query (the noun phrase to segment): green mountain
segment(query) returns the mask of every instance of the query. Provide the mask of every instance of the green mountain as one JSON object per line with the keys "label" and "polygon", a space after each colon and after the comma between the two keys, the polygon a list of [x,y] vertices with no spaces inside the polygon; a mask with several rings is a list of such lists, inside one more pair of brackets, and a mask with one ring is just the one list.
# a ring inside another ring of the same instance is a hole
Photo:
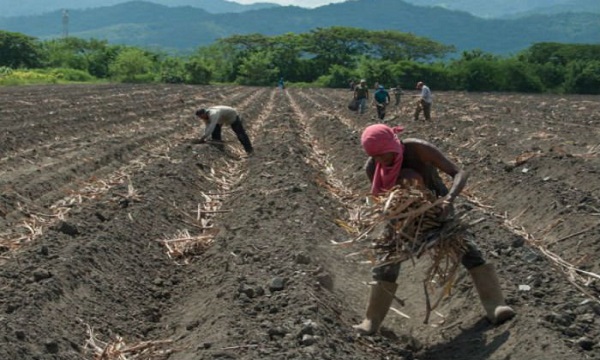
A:
{"label": "green mountain", "polygon": [[528,15],[553,14],[565,12],[588,12],[600,14],[600,0],[487,0],[483,1],[479,0],[404,0],[414,5],[433,7],[441,7],[450,10],[456,10],[468,12],[478,17],[491,18],[497,18],[518,17]]}
{"label": "green mountain", "polygon": [[[276,35],[289,32],[298,33],[307,32],[318,27],[343,26],[364,28],[370,30],[396,30],[430,38],[445,44],[453,45],[460,51],[477,49],[498,54],[512,54],[537,42],[600,43],[600,14],[574,13],[550,15],[538,15],[515,19],[482,19],[464,12],[452,11],[437,7],[418,7],[399,0],[356,0],[309,9],[287,6],[237,13],[211,14],[204,10],[190,7],[167,7],[151,3],[138,1],[95,9],[70,11],[68,35],[85,38],[107,39],[110,43],[116,43],[188,51],[212,43],[217,39],[237,34],[261,33],[267,35]],[[19,32],[44,39],[62,36],[62,12],[57,11],[46,15],[14,18],[0,18],[0,29]]]}
{"label": "green mountain", "polygon": [[572,0],[567,3],[563,4],[559,4],[551,6],[545,6],[536,8],[528,11],[516,13],[511,14],[510,16],[506,16],[506,18],[514,18],[530,16],[534,15],[547,14],[556,14],[574,12],[582,12],[600,14],[600,0]]}
{"label": "green mountain", "polygon": [[[128,0],[57,0],[50,1],[45,0],[0,0],[0,17],[30,16],[68,9],[68,11],[90,9],[101,7],[111,6],[127,2]],[[186,6],[190,6],[202,9],[212,13],[234,13],[276,7],[281,5],[266,2],[247,5],[243,5],[233,1],[221,0],[149,0],[153,3],[171,7]]]}

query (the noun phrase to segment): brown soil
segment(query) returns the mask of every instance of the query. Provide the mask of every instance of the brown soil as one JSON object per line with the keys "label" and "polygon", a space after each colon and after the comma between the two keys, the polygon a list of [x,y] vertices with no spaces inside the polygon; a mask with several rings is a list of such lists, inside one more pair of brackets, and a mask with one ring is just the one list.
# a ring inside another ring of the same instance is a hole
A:
{"label": "brown soil", "polygon": [[[359,338],[350,327],[362,318],[368,289],[369,265],[347,255],[358,248],[331,245],[354,237],[338,225],[370,188],[362,169],[365,158],[359,143],[361,129],[375,121],[375,109],[360,117],[345,108],[350,93],[342,90],[221,87],[105,85],[2,88],[0,100],[0,359],[82,359],[106,358],[114,345],[135,346],[124,358],[185,359],[600,359],[600,263],[597,255],[600,251],[600,97],[477,93],[436,93],[432,122],[412,122],[412,105],[405,95],[402,108],[389,108],[388,123],[406,125],[405,136],[430,140],[472,173],[469,184],[456,206],[467,211],[486,257],[496,264],[508,303],[516,309],[518,317],[497,327],[488,323],[469,279],[462,268],[453,292],[424,325],[423,262],[403,267],[398,295],[407,305],[392,304],[410,318],[390,312],[379,335]],[[247,159],[231,129],[224,129],[224,146],[191,143],[203,129],[192,115],[197,106],[218,104],[236,106],[244,116],[257,153]],[[196,241],[185,257],[177,256],[176,247],[185,236]]]}

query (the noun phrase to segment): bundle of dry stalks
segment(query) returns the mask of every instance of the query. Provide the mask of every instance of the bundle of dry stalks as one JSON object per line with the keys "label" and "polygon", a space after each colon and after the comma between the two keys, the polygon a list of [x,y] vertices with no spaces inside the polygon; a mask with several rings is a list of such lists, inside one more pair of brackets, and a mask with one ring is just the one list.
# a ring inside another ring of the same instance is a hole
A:
{"label": "bundle of dry stalks", "polygon": [[[431,191],[412,188],[395,187],[382,196],[373,198],[373,202],[361,211],[360,221],[366,230],[362,232],[358,239],[366,239],[370,240],[368,255],[373,265],[378,266],[404,262],[408,260],[413,261],[427,254],[431,262],[425,273],[424,285],[427,307],[425,323],[427,323],[431,312],[445,296],[449,296],[465,247],[466,226],[455,216],[440,221],[442,199],[437,199]],[[438,291],[442,289],[440,294],[432,305],[429,293]]]}
{"label": "bundle of dry stalks", "polygon": [[172,340],[143,341],[138,343],[129,345],[125,343],[122,337],[118,336],[114,336],[110,341],[106,342],[99,340],[91,327],[87,324],[88,339],[85,345],[86,350],[92,350],[94,360],[149,360],[166,359],[174,350],[167,347],[172,344]]}
{"label": "bundle of dry stalks", "polygon": [[215,229],[211,231],[206,231],[205,234],[192,236],[186,228],[177,232],[174,238],[160,240],[166,248],[168,257],[174,260],[181,260],[186,265],[192,257],[203,254],[211,245],[214,241],[214,237],[218,231]]}

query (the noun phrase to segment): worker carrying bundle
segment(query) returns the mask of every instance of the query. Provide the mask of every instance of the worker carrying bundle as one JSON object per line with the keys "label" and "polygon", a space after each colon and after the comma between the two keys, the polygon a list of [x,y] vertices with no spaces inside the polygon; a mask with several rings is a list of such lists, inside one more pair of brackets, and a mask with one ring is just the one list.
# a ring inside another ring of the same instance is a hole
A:
{"label": "worker carrying bundle", "polygon": [[[362,334],[372,334],[377,332],[387,313],[395,296],[401,262],[418,257],[427,252],[433,257],[433,264],[428,271],[427,277],[446,276],[453,271],[452,267],[460,262],[470,273],[489,321],[497,325],[515,316],[514,310],[505,303],[496,272],[492,264],[486,262],[476,244],[469,238],[464,236],[466,232],[460,222],[453,221],[453,202],[466,185],[468,175],[430,142],[419,139],[399,139],[397,134],[402,132],[402,127],[391,128],[384,124],[376,124],[367,127],[362,134],[361,143],[366,153],[370,156],[366,164],[366,172],[371,184],[371,192],[375,200],[373,209],[379,209],[378,215],[370,217],[375,221],[371,229],[375,228],[377,222],[385,224],[385,231],[374,243],[373,249],[376,259],[372,271],[375,282],[371,287],[364,321],[353,327]],[[449,191],[439,176],[438,170],[452,177],[452,184]]]}

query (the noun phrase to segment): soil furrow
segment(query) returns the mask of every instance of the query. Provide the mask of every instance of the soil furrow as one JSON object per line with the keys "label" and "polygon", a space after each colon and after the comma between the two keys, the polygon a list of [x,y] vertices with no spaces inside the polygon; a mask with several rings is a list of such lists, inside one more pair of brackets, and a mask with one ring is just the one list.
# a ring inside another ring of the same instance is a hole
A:
{"label": "soil furrow", "polygon": [[[19,225],[49,214],[59,206],[70,206],[64,217],[47,226],[28,243],[12,251],[0,245],[0,359],[93,359],[94,351],[85,347],[91,328],[97,344],[107,344],[118,334],[127,345],[169,340],[159,347],[174,353],[146,355],[150,359],[422,359],[600,359],[596,351],[600,343],[599,265],[594,256],[600,246],[598,170],[598,134],[600,99],[592,96],[434,92],[433,122],[413,121],[411,91],[405,91],[401,106],[388,108],[387,124],[406,126],[402,136],[429,140],[473,173],[467,191],[457,200],[456,209],[467,214],[477,241],[487,258],[496,264],[507,302],[517,310],[517,318],[497,327],[488,323],[467,273],[462,269],[449,297],[442,302],[428,324],[423,324],[425,308],[422,282],[427,261],[403,265],[397,296],[406,301],[404,308],[394,303],[410,320],[390,311],[379,334],[359,338],[350,326],[362,319],[370,279],[369,266],[348,255],[369,245],[361,243],[342,248],[330,244],[352,238],[336,221],[347,219],[351,207],[368,191],[360,131],[376,121],[373,107],[361,117],[345,108],[351,94],[347,89],[253,88],[238,86],[88,85],[9,87],[0,96],[0,175],[0,235],[27,231]],[[204,129],[193,115],[196,108],[223,104],[239,108],[255,148],[255,155],[246,158],[232,130],[224,128],[224,145],[191,143]],[[200,240],[213,231],[218,232],[205,246],[189,247],[186,258],[170,258],[164,243],[183,234]],[[18,203],[24,204],[29,215],[17,212]],[[562,259],[577,267],[568,269]]]}

